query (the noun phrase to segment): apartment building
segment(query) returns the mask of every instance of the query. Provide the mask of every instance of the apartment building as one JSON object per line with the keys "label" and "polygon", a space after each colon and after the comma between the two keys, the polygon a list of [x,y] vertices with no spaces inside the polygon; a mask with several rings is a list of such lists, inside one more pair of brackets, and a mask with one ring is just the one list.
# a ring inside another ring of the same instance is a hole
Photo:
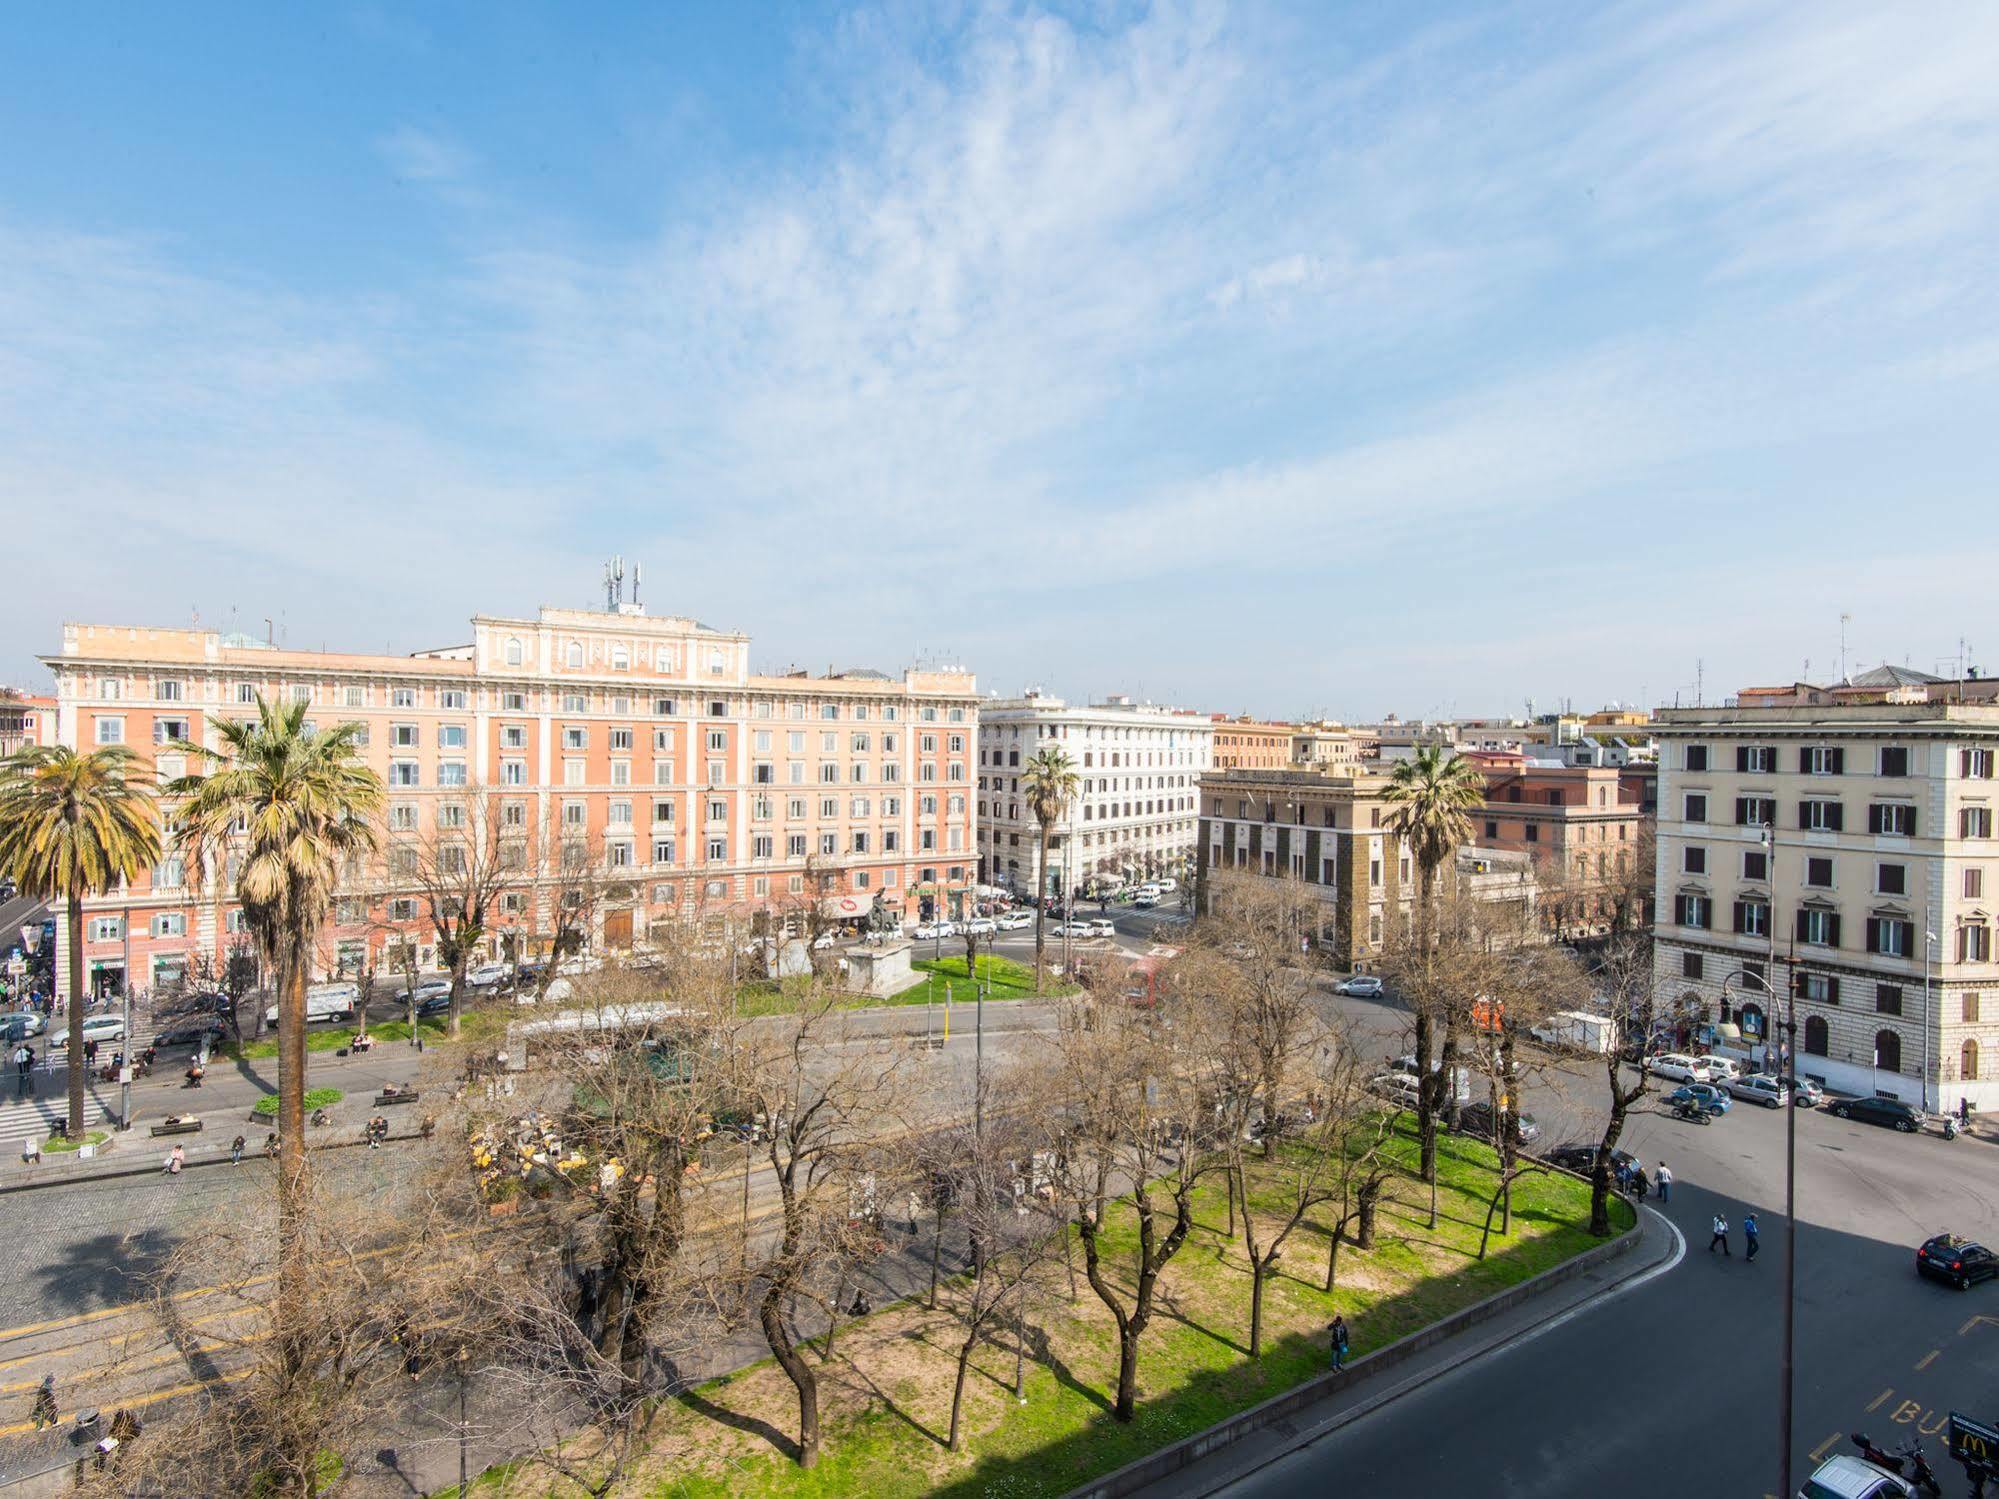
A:
{"label": "apartment building", "polygon": [[1242,769],[1284,769],[1291,763],[1293,725],[1256,720],[1245,716],[1230,718],[1224,715],[1213,715],[1213,767],[1219,770]]}
{"label": "apartment building", "polygon": [[[1197,879],[1204,901],[1214,872],[1232,870],[1267,879],[1291,879],[1324,904],[1327,911],[1316,941],[1344,966],[1362,967],[1379,955],[1399,922],[1407,923],[1418,890],[1410,850],[1387,826],[1394,805],[1386,795],[1391,779],[1368,768],[1344,767],[1326,771],[1217,770],[1201,780]],[[1517,902],[1530,913],[1536,899],[1531,862],[1525,854],[1467,849],[1457,859],[1458,874],[1475,898]]]}
{"label": "apartment building", "polygon": [[1039,828],[1021,791],[1020,768],[1047,744],[1057,746],[1068,756],[1080,780],[1079,793],[1051,837],[1047,892],[1080,891],[1161,875],[1180,877],[1190,874],[1197,816],[1196,785],[1210,767],[1215,728],[1207,715],[1112,696],[1091,705],[1072,705],[1036,690],[1014,699],[989,699],[980,705],[978,790],[979,870],[982,881],[1003,890],[1029,894],[1035,889]]}
{"label": "apartment building", "polygon": [[1684,1005],[1706,1036],[1761,1056],[1780,1020],[1763,984],[1796,1002],[1798,1070],[1844,1092],[1891,1094],[1916,1104],[1999,1106],[1993,1078],[1999,1037],[1999,964],[1994,961],[1993,930],[1999,911],[1999,705],[1930,699],[1923,684],[1887,683],[1872,692],[1744,693],[1733,707],[1660,710],[1652,727],[1660,742],[1655,975],[1660,999]]}
{"label": "apartment building", "polygon": [[[534,618],[475,617],[470,644],[403,656],[299,651],[202,629],[66,624],[60,654],[43,659],[56,678],[56,735],[72,747],[128,744],[165,779],[190,769],[168,746],[176,738],[216,745],[212,719],[249,714],[257,698],[310,704],[309,722],[359,724],[363,756],[389,788],[385,857],[350,872],[325,933],[321,969],[354,972],[406,937],[428,965],[433,955],[427,914],[394,856],[399,843],[485,837],[487,818],[559,857],[567,876],[551,878],[552,858],[524,858],[520,886],[502,894],[492,949],[532,953],[550,930],[553,889],[581,865],[595,878],[591,940],[614,947],[640,943],[661,922],[723,920],[819,900],[840,917],[959,908],[970,887],[975,843],[971,764],[979,711],[973,678],[958,670],[754,675],[747,636],[623,604],[606,611],[542,608]],[[171,850],[145,879],[87,906],[84,960],[94,986],[173,984],[198,950],[220,962],[242,929],[228,869],[192,869]]]}
{"label": "apartment building", "polygon": [[0,688],[0,757],[12,754],[26,747],[53,744],[55,740],[56,703],[52,697],[23,693],[11,688]]}
{"label": "apartment building", "polygon": [[1364,743],[1361,735],[1337,723],[1322,722],[1298,726],[1291,734],[1290,769],[1312,770],[1357,766],[1363,758]]}
{"label": "apartment building", "polygon": [[1481,848],[1513,851],[1530,857],[1536,867],[1543,916],[1559,937],[1575,940],[1605,933],[1618,921],[1651,914],[1628,911],[1633,860],[1651,855],[1636,795],[1628,796],[1616,769],[1571,766],[1514,752],[1468,751],[1465,756],[1479,767],[1487,782],[1484,802],[1473,815],[1474,843]]}

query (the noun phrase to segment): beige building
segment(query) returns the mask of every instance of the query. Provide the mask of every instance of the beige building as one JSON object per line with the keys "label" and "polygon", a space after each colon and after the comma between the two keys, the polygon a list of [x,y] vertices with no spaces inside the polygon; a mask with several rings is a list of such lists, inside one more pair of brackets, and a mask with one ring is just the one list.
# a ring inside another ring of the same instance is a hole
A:
{"label": "beige building", "polygon": [[1323,722],[1316,724],[1302,725],[1291,733],[1291,769],[1314,770],[1358,766],[1364,757],[1364,742],[1362,736],[1340,724]]}
{"label": "beige building", "polygon": [[1660,999],[1698,1014],[1699,1038],[1761,1055],[1780,1019],[1762,983],[1797,999],[1797,1071],[1848,1093],[1893,1095],[1919,1105],[1999,1107],[1999,971],[1992,932],[1999,914],[1999,778],[1999,706],[1930,701],[1802,702],[1790,693],[1786,705],[1660,710],[1652,726],[1660,742],[1655,976]]}

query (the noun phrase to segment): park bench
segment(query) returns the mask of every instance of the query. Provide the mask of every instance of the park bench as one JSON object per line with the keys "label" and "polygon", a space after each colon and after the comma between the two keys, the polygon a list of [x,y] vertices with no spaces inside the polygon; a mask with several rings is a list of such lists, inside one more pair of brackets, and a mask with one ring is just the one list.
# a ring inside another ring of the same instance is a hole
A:
{"label": "park bench", "polygon": [[204,1125],[200,1119],[174,1116],[150,1127],[150,1134],[155,1137],[202,1132]]}
{"label": "park bench", "polygon": [[420,1090],[390,1087],[375,1095],[374,1107],[381,1107],[415,1102],[420,1096]]}

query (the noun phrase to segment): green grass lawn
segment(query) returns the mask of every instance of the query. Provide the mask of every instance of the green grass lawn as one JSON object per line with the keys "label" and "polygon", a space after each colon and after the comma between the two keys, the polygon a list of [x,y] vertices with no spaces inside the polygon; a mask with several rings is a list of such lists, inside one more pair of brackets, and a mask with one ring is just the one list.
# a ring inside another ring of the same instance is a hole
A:
{"label": "green grass lawn", "polygon": [[44,1153],[57,1154],[77,1151],[84,1143],[94,1147],[103,1145],[111,1136],[110,1131],[100,1130],[87,1131],[82,1139],[52,1136],[45,1141],[41,1147]]}
{"label": "green grass lawn", "polygon": [[[944,1449],[958,1330],[955,1286],[934,1313],[916,1302],[889,1307],[841,1330],[833,1361],[819,1364],[824,1441],[819,1467],[804,1473],[771,1440],[795,1434],[796,1408],[790,1385],[769,1361],[704,1386],[662,1409],[651,1433],[650,1453],[616,1494],[629,1499],[845,1499],[849,1496],[1054,1496],[1310,1378],[1326,1368],[1324,1329],[1336,1309],[1351,1323],[1353,1356],[1379,1348],[1590,1247],[1587,1186],[1568,1177],[1534,1175],[1515,1183],[1512,1234],[1494,1237],[1484,1260],[1475,1256],[1494,1177],[1492,1152],[1479,1142],[1457,1136],[1440,1142],[1439,1228],[1427,1229],[1428,1187],[1399,1178],[1381,1214],[1373,1251],[1341,1246],[1336,1290],[1322,1290],[1329,1236],[1321,1214],[1295,1230],[1266,1288],[1264,1356],[1247,1358],[1250,1283],[1240,1237],[1227,1235],[1223,1181],[1213,1177],[1198,1195],[1197,1228],[1162,1276],[1162,1294],[1140,1356],[1138,1417],[1127,1426],[1109,1417],[1117,1364],[1108,1315],[1084,1282],[1073,1304],[1063,1262],[1054,1260],[1030,1310],[1024,1404],[1011,1398],[1014,1345],[1005,1331],[975,1355],[966,1395],[965,1451]],[[1112,1278],[1128,1296],[1134,1225],[1127,1210],[1106,1223]],[[1264,1221],[1287,1192],[1282,1174],[1254,1165],[1250,1195]],[[541,1494],[522,1466],[512,1472],[509,1493]],[[1416,1159],[1412,1124],[1395,1143],[1399,1158]]]}
{"label": "green grass lawn", "polygon": [[[973,1004],[974,996],[963,953],[958,956],[914,961],[911,967],[922,976],[914,985],[886,999],[854,994],[840,1003],[846,1009],[933,1003]],[[811,989],[811,979],[799,976],[777,981],[751,981],[738,986],[738,1002],[742,1013],[750,1015],[777,1014],[793,1008]],[[978,961],[977,973],[981,982],[990,981],[993,1001],[1034,997],[1033,967],[985,954]],[[1076,987],[1051,976],[1042,996],[1051,997],[1076,993]]]}
{"label": "green grass lawn", "polygon": [[[461,1016],[461,1041],[484,1042],[503,1035],[512,1014],[502,1010],[466,1009]],[[258,1039],[222,1045],[216,1054],[229,1059],[258,1060],[275,1058],[279,1052],[274,1029]],[[358,1032],[358,1026],[346,1026],[308,1029],[306,1045],[309,1053],[331,1052],[349,1046]],[[409,1042],[412,1028],[407,1020],[371,1022],[367,1033],[378,1043]],[[419,1019],[416,1028],[428,1046],[448,1040],[448,1017],[438,1016]]]}
{"label": "green grass lawn", "polygon": [[[345,1095],[341,1089],[327,1087],[310,1089],[304,1094],[303,1107],[309,1112],[316,1109],[329,1108],[341,1101]],[[270,1094],[258,1099],[253,1106],[253,1113],[262,1116],[275,1118],[281,1106],[278,1094]]]}

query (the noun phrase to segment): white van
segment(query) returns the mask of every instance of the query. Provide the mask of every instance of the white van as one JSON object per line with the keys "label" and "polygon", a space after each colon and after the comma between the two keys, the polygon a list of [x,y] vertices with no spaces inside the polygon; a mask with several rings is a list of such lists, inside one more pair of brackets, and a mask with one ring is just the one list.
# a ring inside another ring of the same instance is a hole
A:
{"label": "white van", "polygon": [[1611,1050],[1614,1028],[1608,1017],[1583,1011],[1559,1011],[1551,1014],[1530,1029],[1530,1036],[1536,1041],[1553,1049],[1582,1051],[1602,1054]]}
{"label": "white van", "polygon": [[1177,879],[1170,877],[1162,877],[1155,882],[1156,888],[1160,893],[1171,893],[1178,889]]}
{"label": "white van", "polygon": [[[359,1001],[358,984],[342,982],[308,986],[305,1001],[307,1023],[330,1020],[348,1020],[354,1018]],[[274,1003],[265,1012],[266,1024],[277,1025],[279,1017],[279,1007]]]}

